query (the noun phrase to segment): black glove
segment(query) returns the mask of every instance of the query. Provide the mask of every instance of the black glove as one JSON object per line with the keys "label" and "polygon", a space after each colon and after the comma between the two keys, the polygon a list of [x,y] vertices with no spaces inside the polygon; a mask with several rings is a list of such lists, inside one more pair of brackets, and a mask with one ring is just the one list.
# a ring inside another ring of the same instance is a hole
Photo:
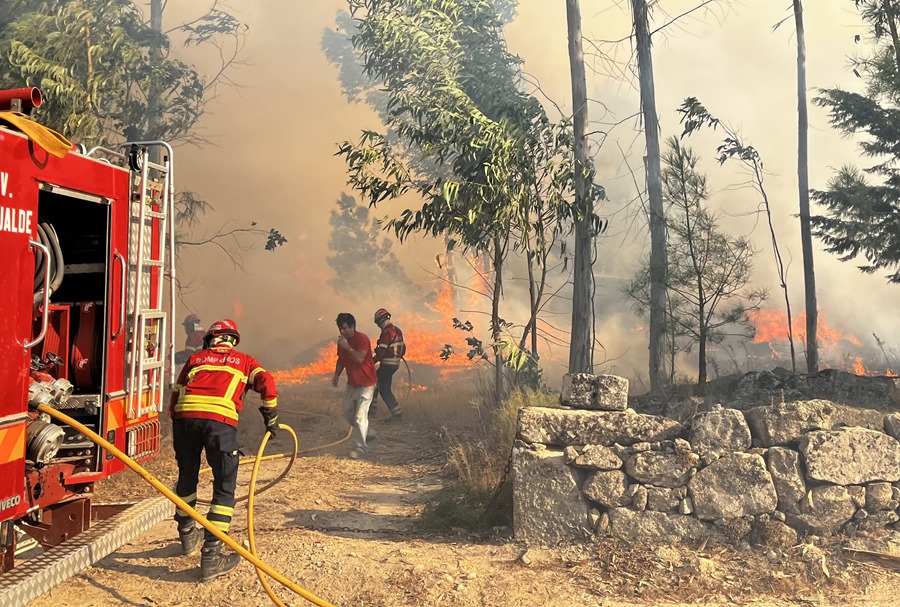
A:
{"label": "black glove", "polygon": [[277,412],[271,409],[260,407],[259,410],[264,419],[266,430],[270,435],[270,439],[275,439],[277,435],[278,429]]}

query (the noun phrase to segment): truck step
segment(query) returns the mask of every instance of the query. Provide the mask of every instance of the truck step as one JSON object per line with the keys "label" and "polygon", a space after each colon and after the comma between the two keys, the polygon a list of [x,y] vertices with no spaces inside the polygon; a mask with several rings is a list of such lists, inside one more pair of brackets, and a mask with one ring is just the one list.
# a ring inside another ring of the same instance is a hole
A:
{"label": "truck step", "polygon": [[84,570],[160,522],[173,515],[175,506],[167,499],[161,496],[139,502],[105,520],[97,522],[89,529],[58,546],[54,547],[0,575],[0,607],[23,607],[72,576]]}

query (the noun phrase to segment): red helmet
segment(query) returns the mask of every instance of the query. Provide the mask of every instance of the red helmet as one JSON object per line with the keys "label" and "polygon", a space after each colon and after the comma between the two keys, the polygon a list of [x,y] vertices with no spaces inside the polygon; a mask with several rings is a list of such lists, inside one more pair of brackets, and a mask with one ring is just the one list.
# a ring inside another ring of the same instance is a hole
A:
{"label": "red helmet", "polygon": [[235,337],[235,346],[240,340],[240,334],[237,325],[233,320],[227,319],[223,319],[212,324],[209,328],[204,338],[204,342],[208,343],[213,337],[228,335]]}
{"label": "red helmet", "polygon": [[383,308],[380,308],[375,312],[374,317],[374,322],[379,325],[383,321],[389,320],[392,317],[389,311]]}

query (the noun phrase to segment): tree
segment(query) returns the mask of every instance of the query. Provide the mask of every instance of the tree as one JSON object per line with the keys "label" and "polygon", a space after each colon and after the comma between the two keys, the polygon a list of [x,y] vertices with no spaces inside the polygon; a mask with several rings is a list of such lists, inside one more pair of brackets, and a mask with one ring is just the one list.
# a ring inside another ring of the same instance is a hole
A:
{"label": "tree", "polygon": [[649,264],[650,272],[649,332],[649,376],[651,389],[660,389],[665,383],[665,375],[662,360],[665,327],[667,255],[665,223],[660,175],[659,119],[657,115],[647,0],[632,0],[632,10],[640,85],[641,103],[647,154],[645,160],[645,165],[649,212],[648,217],[651,245]]}
{"label": "tree", "polygon": [[798,107],[798,180],[801,238],[804,274],[806,325],[806,346],[807,372],[811,374],[818,371],[818,354],[817,323],[818,317],[815,272],[813,255],[808,168],[808,108],[806,87],[805,44],[805,33],[802,4],[801,0],[793,0],[793,11],[795,20],[797,40],[797,85]]}
{"label": "tree", "polygon": [[[717,218],[703,206],[709,195],[705,176],[697,170],[698,159],[690,149],[682,147],[678,139],[672,136],[667,142],[667,150],[663,158],[664,167],[661,177],[663,198],[668,208],[666,226],[669,232],[667,243],[669,261],[666,286],[668,292],[667,321],[670,332],[673,378],[675,353],[679,350],[690,351],[695,343],[698,348],[698,384],[703,392],[707,377],[707,345],[721,342],[727,335],[726,328],[738,328],[743,336],[752,337],[753,328],[747,313],[758,308],[766,296],[765,290],[749,288],[754,250],[747,238],[729,236],[718,229]],[[649,262],[645,262],[631,282],[626,292],[640,314],[646,314],[651,304]]]}
{"label": "tree", "polygon": [[719,163],[723,164],[730,159],[737,159],[749,175],[753,186],[761,197],[760,206],[766,217],[777,272],[786,307],[786,336],[789,344],[792,364],[792,371],[796,373],[796,356],[794,344],[791,307],[785,267],[776,235],[769,196],[765,187],[765,171],[762,159],[758,151],[752,146],[745,144],[739,133],[716,118],[695,98],[690,97],[677,110],[681,115],[681,121],[684,126],[682,138],[705,126],[715,129],[722,125],[726,137],[717,149]]}
{"label": "tree", "polygon": [[588,115],[586,83],[582,38],[580,5],[579,0],[566,0],[568,43],[573,103],[574,153],[575,169],[574,180],[576,205],[580,210],[581,217],[575,221],[575,237],[572,312],[568,369],[570,373],[593,372],[593,341],[595,317],[592,294],[593,281],[591,243],[593,239],[590,216],[593,211],[593,203],[590,192],[594,172],[590,157],[589,141],[587,135]]}
{"label": "tree", "polygon": [[386,298],[390,301],[399,301],[409,294],[416,292],[416,288],[405,272],[391,249],[392,242],[381,235],[381,230],[377,222],[370,218],[368,207],[358,204],[352,196],[342,193],[337,201],[337,209],[331,211],[330,220],[331,232],[327,262],[336,274],[329,282],[340,293],[349,294],[358,293],[362,284],[366,291],[382,299]]}
{"label": "tree", "polygon": [[[894,0],[854,0],[868,29],[868,33],[874,48],[870,56],[855,59],[853,72],[866,83],[865,95],[837,88],[820,90],[813,103],[828,109],[832,125],[847,134],[865,134],[869,136],[858,144],[865,158],[876,159],[876,163],[861,170],[852,166],[841,167],[828,182],[825,190],[812,190],[812,199],[825,208],[826,215],[811,217],[814,233],[824,244],[827,251],[837,255],[843,261],[851,261],[861,257],[866,261],[857,267],[866,274],[886,269],[888,282],[900,284],[900,172],[896,166],[900,155],[900,57],[900,5]],[[856,42],[862,41],[862,36],[856,35]]]}
{"label": "tree", "polygon": [[[246,27],[214,0],[200,17],[163,32],[161,2],[152,0],[149,23],[133,0],[9,0],[3,4],[9,10],[0,15],[0,85],[10,88],[25,85],[40,86],[47,102],[35,113],[41,122],[88,146],[114,144],[121,141],[155,140],[200,142],[194,128],[216,86],[230,82],[227,71],[235,65]],[[179,247],[216,245],[239,267],[242,253],[250,249],[244,237],[266,237],[265,248],[271,250],[287,241],[276,229],[264,230],[253,225],[242,227],[221,226],[209,236],[194,234],[199,218],[213,207],[193,192],[179,192],[176,207],[177,239]],[[194,67],[170,57],[172,35],[182,36],[185,46],[213,45],[223,60],[213,76],[205,79]]]}
{"label": "tree", "polygon": [[[506,50],[501,23],[491,2],[484,0],[351,0],[351,15],[360,21],[352,42],[362,61],[365,76],[380,81],[387,96],[384,124],[388,134],[366,131],[357,143],[344,142],[338,149],[348,164],[349,182],[372,207],[413,192],[424,201],[418,210],[404,209],[386,224],[401,241],[414,232],[450,238],[453,244],[469,251],[490,253],[493,267],[491,330],[496,367],[495,385],[500,399],[502,351],[512,345],[500,338],[505,322],[500,316],[504,262],[510,250],[527,253],[547,246],[545,234],[535,228],[536,216],[551,208],[558,225],[582,217],[572,201],[571,126],[551,123],[537,99],[518,90],[520,61]],[[443,168],[441,172],[419,171],[415,160],[423,158]],[[588,194],[596,199],[603,191],[595,187]],[[600,219],[590,216],[596,230]]]}

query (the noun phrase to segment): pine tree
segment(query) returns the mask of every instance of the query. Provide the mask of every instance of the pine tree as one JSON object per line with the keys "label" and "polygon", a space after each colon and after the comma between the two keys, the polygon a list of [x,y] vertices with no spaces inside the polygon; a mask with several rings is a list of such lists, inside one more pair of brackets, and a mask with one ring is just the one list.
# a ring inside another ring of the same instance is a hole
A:
{"label": "pine tree", "polygon": [[872,56],[855,60],[854,73],[866,82],[865,95],[837,88],[822,90],[814,103],[829,109],[831,124],[847,134],[865,134],[869,136],[858,144],[864,156],[876,163],[863,169],[852,166],[841,167],[829,182],[825,190],[812,190],[812,198],[826,209],[828,214],[811,218],[815,233],[825,245],[826,250],[839,256],[842,261],[865,259],[858,269],[868,274],[887,268],[889,282],[900,284],[900,171],[896,165],[900,156],[900,28],[900,9],[896,0],[855,0],[868,29],[873,46]]}

